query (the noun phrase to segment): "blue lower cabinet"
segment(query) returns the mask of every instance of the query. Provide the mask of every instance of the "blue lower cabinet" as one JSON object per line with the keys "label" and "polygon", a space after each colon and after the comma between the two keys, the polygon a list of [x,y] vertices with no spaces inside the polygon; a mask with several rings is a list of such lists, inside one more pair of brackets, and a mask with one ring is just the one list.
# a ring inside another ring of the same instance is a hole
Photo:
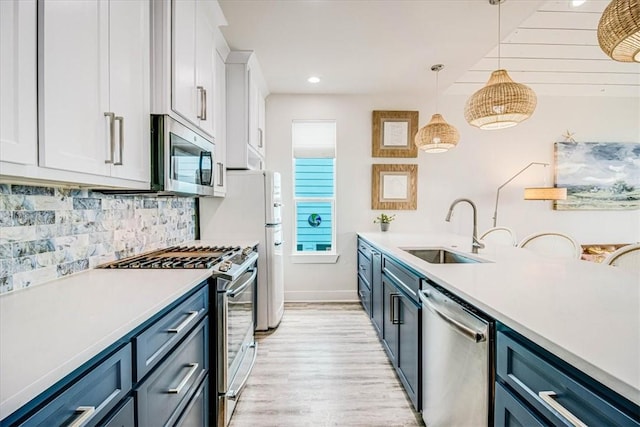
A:
{"label": "blue lower cabinet", "polygon": [[147,329],[133,339],[136,353],[136,375],[135,382],[139,381],[151,371],[157,363],[171,351],[174,346],[184,338],[191,328],[205,316],[208,310],[208,287],[204,286],[198,291],[155,322]]}
{"label": "blue lower cabinet", "polygon": [[419,407],[418,396],[418,391],[420,379],[420,366],[421,354],[420,341],[421,333],[420,306],[404,295],[400,294],[397,305],[399,325],[398,331],[399,350],[397,358],[397,367],[400,378],[410,399],[416,409]]}
{"label": "blue lower cabinet", "polygon": [[364,279],[360,276],[358,276],[358,294],[362,305],[367,315],[371,316],[371,290]]}
{"label": "blue lower cabinet", "polygon": [[134,398],[130,397],[125,401],[127,402],[106,419],[99,423],[99,427],[131,427],[135,426],[135,409]]}
{"label": "blue lower cabinet", "polygon": [[564,426],[582,423],[591,426],[640,426],[640,409],[595,381],[577,369],[571,366],[512,331],[498,331],[496,343],[496,372],[498,381],[506,385],[510,390],[539,416],[552,426]]}
{"label": "blue lower cabinet", "polygon": [[523,426],[532,427],[543,427],[547,425],[541,420],[517,398],[510,393],[503,385],[497,383],[495,389],[495,404],[494,427],[519,427]]}
{"label": "blue lower cabinet", "polygon": [[138,414],[138,427],[156,427],[174,424],[189,402],[196,389],[208,372],[208,318],[205,318],[165,360],[138,387],[136,391]]}
{"label": "blue lower cabinet", "polygon": [[383,319],[383,346],[401,381],[408,396],[416,410],[420,410],[421,400],[420,395],[421,369],[420,365],[421,355],[421,309],[418,303],[404,293],[405,287],[397,284],[384,273],[382,279]]}
{"label": "blue lower cabinet", "polygon": [[128,344],[90,370],[75,383],[28,419],[17,425],[24,426],[52,426],[71,425],[94,426],[119,404],[131,389],[132,385],[132,356],[131,345]]}
{"label": "blue lower cabinet", "polygon": [[203,381],[177,422],[175,427],[202,427],[209,426],[209,421],[210,417],[209,410],[209,377],[207,376]]}

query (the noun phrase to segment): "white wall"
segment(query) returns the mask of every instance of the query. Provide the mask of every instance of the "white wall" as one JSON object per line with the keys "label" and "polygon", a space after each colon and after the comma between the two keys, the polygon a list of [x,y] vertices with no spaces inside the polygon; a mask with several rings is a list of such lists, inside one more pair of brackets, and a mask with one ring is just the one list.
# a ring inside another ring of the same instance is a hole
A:
{"label": "white wall", "polygon": [[640,241],[640,211],[555,211],[548,201],[524,201],[521,196],[524,186],[540,186],[553,184],[554,142],[564,140],[562,134],[568,130],[575,133],[574,138],[581,142],[640,142],[640,98],[551,98],[539,98],[536,112],[529,120],[513,128],[495,131],[481,131],[468,125],[463,116],[465,97],[458,96],[440,97],[440,113],[460,131],[461,139],[457,148],[445,154],[419,154],[415,159],[371,158],[371,116],[373,110],[419,110],[422,127],[434,112],[434,103],[416,97],[366,96],[270,95],[267,101],[267,162],[269,169],[280,171],[283,177],[285,254],[290,254],[294,240],[293,230],[291,121],[295,119],[336,119],[337,126],[337,246],[340,257],[336,264],[293,264],[285,257],[285,287],[287,300],[356,300],[356,231],[377,231],[373,221],[379,212],[370,209],[371,167],[372,163],[415,163],[419,165],[418,192],[418,207],[416,211],[395,211],[396,219],[391,225],[392,232],[443,231],[466,235],[471,235],[471,211],[468,205],[458,205],[451,224],[443,221],[450,204],[457,197],[469,197],[478,205],[478,227],[480,232],[491,227],[496,188],[531,161],[551,163],[551,167],[533,166],[501,191],[498,224],[514,229],[519,239],[533,232],[553,230],[570,234],[582,243],[619,243]]}

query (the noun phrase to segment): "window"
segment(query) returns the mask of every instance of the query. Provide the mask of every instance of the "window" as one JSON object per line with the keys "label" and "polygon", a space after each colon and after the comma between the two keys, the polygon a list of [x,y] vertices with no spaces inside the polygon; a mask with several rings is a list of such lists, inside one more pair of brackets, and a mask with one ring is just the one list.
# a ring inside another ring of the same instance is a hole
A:
{"label": "window", "polygon": [[335,253],[335,161],[335,155],[336,125],[334,121],[294,121],[292,131],[293,141],[295,232],[295,253],[304,254]]}

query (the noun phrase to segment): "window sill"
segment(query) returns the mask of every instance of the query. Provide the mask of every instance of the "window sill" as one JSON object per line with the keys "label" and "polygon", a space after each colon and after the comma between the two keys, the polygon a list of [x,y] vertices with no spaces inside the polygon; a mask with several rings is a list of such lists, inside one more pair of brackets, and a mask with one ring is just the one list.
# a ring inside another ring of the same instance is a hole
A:
{"label": "window sill", "polygon": [[340,254],[334,253],[311,253],[309,254],[295,253],[290,255],[290,259],[293,264],[336,264]]}

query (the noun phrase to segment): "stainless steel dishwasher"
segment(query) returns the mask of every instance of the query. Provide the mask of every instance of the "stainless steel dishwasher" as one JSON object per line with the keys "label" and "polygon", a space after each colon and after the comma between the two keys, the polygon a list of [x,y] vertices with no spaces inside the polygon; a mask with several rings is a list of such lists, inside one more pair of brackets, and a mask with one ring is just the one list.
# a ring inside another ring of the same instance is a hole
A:
{"label": "stainless steel dishwasher", "polygon": [[472,307],[440,288],[433,287],[428,281],[423,281],[420,296],[423,308],[422,313],[422,344],[423,348],[422,373],[422,415],[427,427],[484,426],[493,425],[491,404],[492,400],[493,378],[491,366],[493,355],[492,332],[494,323]]}

